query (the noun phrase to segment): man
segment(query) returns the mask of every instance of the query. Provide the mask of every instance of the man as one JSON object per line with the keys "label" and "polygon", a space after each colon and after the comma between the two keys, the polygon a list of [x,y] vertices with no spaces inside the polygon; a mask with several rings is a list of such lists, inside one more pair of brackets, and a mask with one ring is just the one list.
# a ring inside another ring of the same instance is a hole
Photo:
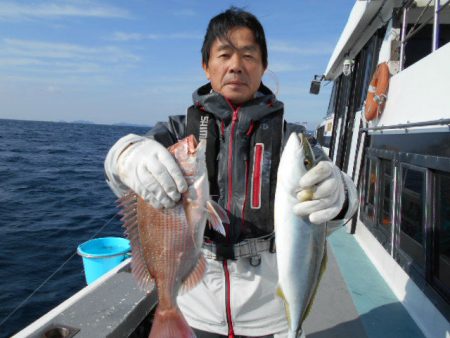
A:
{"label": "man", "polygon": [[[188,109],[186,116],[170,116],[168,123],[159,123],[144,137],[131,134],[120,139],[110,150],[105,161],[105,169],[110,186],[118,196],[130,188],[157,208],[173,207],[187,187],[182,174],[165,147],[190,134],[207,140],[207,163],[211,194],[228,212],[231,224],[225,224],[226,237],[206,229],[204,251],[208,261],[208,268],[201,283],[187,294],[178,297],[178,303],[189,324],[194,328],[198,337],[285,337],[287,333],[287,322],[282,300],[276,297],[277,269],[273,235],[273,211],[277,169],[283,145],[290,133],[302,131],[302,126],[287,124],[283,118],[283,104],[260,82],[268,64],[265,36],[261,24],[252,14],[236,8],[232,8],[213,18],[209,23],[202,48],[203,69],[210,82],[193,93],[194,104]],[[357,201],[355,186],[323,153],[316,144],[313,150],[321,161],[300,181],[298,189],[314,189],[313,201],[298,203],[292,212],[302,216],[309,216],[310,221],[317,224],[329,221],[329,225],[340,225],[354,213]]]}

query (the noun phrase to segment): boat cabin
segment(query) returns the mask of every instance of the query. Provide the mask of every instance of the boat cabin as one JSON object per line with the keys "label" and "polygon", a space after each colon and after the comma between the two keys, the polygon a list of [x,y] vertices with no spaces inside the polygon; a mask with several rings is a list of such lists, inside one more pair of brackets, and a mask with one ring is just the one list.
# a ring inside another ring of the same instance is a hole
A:
{"label": "boat cabin", "polygon": [[[326,123],[322,123],[317,130],[318,140],[329,149],[329,156],[341,169],[350,175],[357,185],[360,196],[359,212],[348,229],[357,239],[387,282],[425,333],[432,337],[441,337],[443,332],[449,334],[450,304],[450,46],[450,1],[435,0],[405,1],[356,1],[350,16],[323,75],[318,77],[323,81],[333,83],[326,119],[333,120],[330,140],[324,137]],[[388,75],[386,79],[373,76],[379,67],[384,67]],[[372,100],[376,102],[377,110],[369,113]],[[387,86],[379,96],[377,92],[383,85]]]}

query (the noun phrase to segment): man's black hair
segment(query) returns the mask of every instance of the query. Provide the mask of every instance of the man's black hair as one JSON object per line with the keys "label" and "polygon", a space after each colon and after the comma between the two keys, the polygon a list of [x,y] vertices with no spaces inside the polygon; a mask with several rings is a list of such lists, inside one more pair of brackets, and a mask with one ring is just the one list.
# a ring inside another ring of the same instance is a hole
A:
{"label": "man's black hair", "polygon": [[259,47],[261,52],[263,66],[267,69],[268,61],[268,57],[267,48],[264,30],[261,24],[253,14],[236,7],[229,7],[231,8],[219,14],[211,19],[208,25],[201,50],[202,56],[202,62],[207,65],[209,61],[211,48],[214,42],[217,38],[225,40],[229,42],[228,35],[231,29],[238,27],[245,27],[249,29],[253,32],[255,40]]}

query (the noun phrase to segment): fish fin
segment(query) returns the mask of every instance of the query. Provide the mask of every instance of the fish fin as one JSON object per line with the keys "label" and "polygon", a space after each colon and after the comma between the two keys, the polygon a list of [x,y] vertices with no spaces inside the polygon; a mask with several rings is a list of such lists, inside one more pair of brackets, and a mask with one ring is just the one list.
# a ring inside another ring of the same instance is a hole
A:
{"label": "fish fin", "polygon": [[210,200],[206,202],[208,213],[208,218],[210,226],[211,227],[216,231],[225,236],[225,230],[223,226],[223,223],[230,223],[228,216],[226,212],[219,204],[212,200]]}
{"label": "fish fin", "polygon": [[187,292],[196,286],[202,279],[207,267],[207,263],[203,253],[200,253],[200,255],[196,265],[188,276],[184,281],[180,289],[179,294],[183,294]]}
{"label": "fish fin", "polygon": [[122,209],[122,216],[121,220],[124,222],[123,226],[125,229],[125,234],[130,241],[132,249],[132,254],[131,269],[137,283],[142,290],[149,292],[154,288],[154,281],[149,272],[144,260],[141,250],[141,245],[140,241],[137,217],[137,196],[131,192],[119,199],[119,205]]}
{"label": "fish fin", "polygon": [[155,313],[151,330],[149,337],[150,338],[195,338],[196,337],[193,331],[188,324],[186,320],[181,312],[178,307],[165,310],[161,310],[157,309]]}
{"label": "fish fin", "polygon": [[276,290],[276,294],[283,300],[285,306],[285,310],[288,323],[289,328],[291,325],[291,319],[289,307],[289,304],[287,300],[281,287],[282,286],[278,286]]}

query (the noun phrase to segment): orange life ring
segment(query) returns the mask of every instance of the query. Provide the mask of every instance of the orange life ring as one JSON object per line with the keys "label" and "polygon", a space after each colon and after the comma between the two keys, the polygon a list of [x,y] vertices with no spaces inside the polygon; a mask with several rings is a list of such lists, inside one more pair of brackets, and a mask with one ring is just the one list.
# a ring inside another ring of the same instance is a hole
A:
{"label": "orange life ring", "polygon": [[365,117],[368,121],[372,120],[382,113],[387,97],[386,95],[388,90],[390,74],[389,69],[387,63],[382,63],[377,66],[370,83],[366,100],[365,105]]}

